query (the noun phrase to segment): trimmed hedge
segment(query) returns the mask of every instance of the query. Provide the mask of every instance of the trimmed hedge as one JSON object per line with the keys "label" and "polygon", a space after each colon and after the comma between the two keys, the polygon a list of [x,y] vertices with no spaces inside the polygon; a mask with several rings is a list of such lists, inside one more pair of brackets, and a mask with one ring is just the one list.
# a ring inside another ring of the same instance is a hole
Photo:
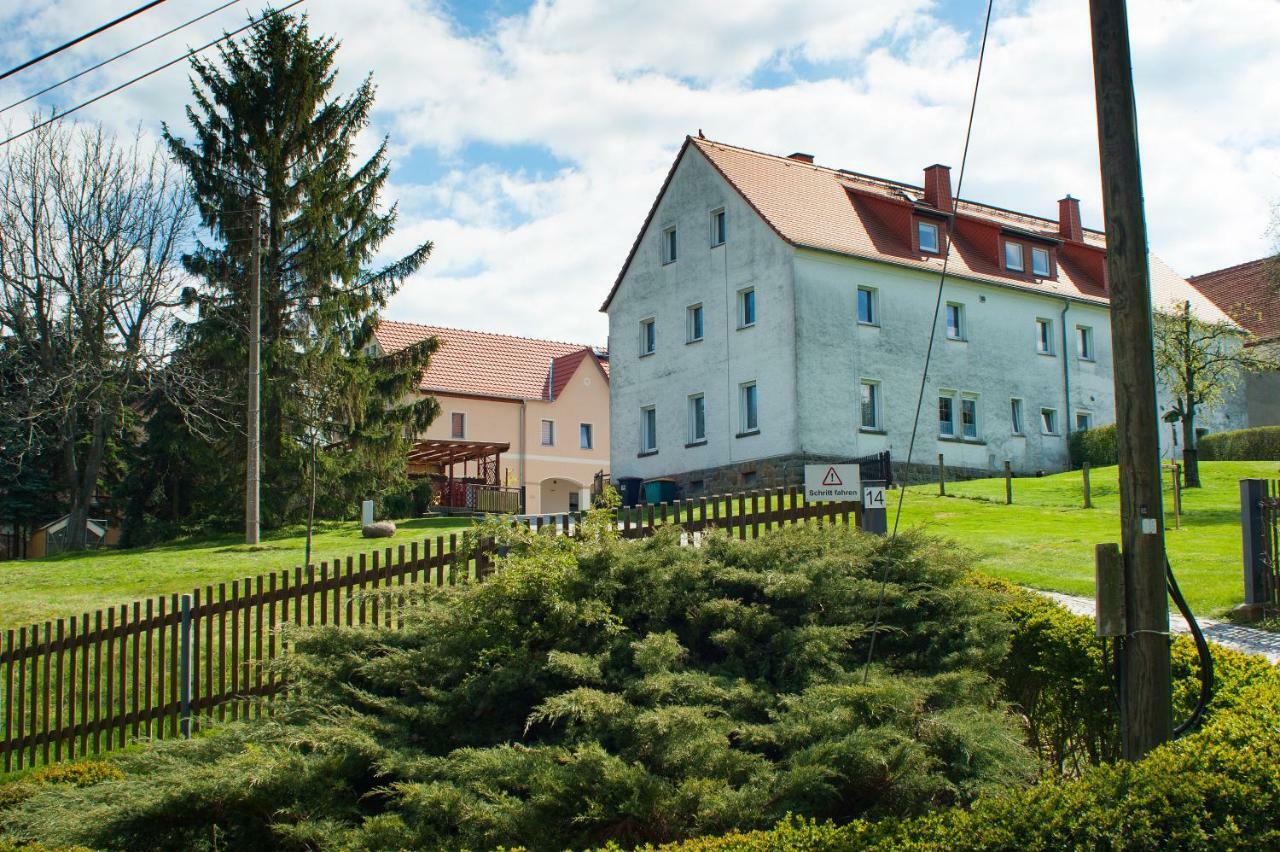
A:
{"label": "trimmed hedge", "polygon": [[1117,433],[1115,423],[1084,430],[1071,432],[1068,437],[1068,448],[1072,468],[1080,468],[1085,461],[1092,467],[1110,466],[1118,464]]}
{"label": "trimmed hedge", "polygon": [[1280,460],[1280,426],[1267,426],[1208,434],[1198,439],[1199,459],[1209,461],[1267,461]]}

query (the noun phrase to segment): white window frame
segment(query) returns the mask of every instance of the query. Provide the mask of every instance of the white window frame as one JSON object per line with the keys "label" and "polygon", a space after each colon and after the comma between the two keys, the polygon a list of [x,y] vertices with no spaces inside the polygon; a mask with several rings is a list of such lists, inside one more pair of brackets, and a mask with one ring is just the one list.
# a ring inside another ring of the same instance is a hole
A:
{"label": "white window frame", "polygon": [[678,234],[676,225],[670,225],[663,228],[661,234],[660,251],[662,264],[667,265],[675,262],[678,257]]}
{"label": "white window frame", "polygon": [[727,216],[724,206],[711,211],[710,216],[710,247],[714,248],[724,245],[727,241]]}
{"label": "white window frame", "polygon": [[[960,395],[960,437],[967,441],[981,441],[981,419],[979,407],[979,394],[966,392]],[[973,416],[973,435],[967,434],[964,420],[964,412],[966,403],[971,404]]]}
{"label": "white window frame", "polygon": [[[1032,275],[1041,278],[1048,278],[1052,276],[1052,256],[1049,249],[1031,246],[1031,261]],[[1037,258],[1042,256],[1044,260],[1043,271],[1037,270]]]}
{"label": "white window frame", "polygon": [[[882,405],[881,393],[883,384],[878,380],[870,379],[861,379],[859,387],[859,398],[858,402],[860,431],[879,432],[883,431],[881,411]],[[866,390],[870,391],[869,395],[871,406],[872,422],[867,424],[864,394]]]}
{"label": "white window frame", "polygon": [[[1020,273],[1024,273],[1026,269],[1025,247],[1023,243],[1016,241],[1007,239],[1003,241],[1003,262],[1005,270]],[[1017,248],[1017,266],[1010,264],[1011,250],[1012,248]]]}
{"label": "white window frame", "polygon": [[[857,322],[862,325],[879,326],[878,289],[870,286],[858,286],[857,290],[855,311],[857,316]],[[863,320],[861,310],[863,293],[867,295],[868,318]]]}
{"label": "white window frame", "polygon": [[[467,419],[466,412],[458,411],[450,411],[450,417],[451,427],[450,434],[452,440],[465,440],[467,429]],[[461,418],[461,434],[456,434],[455,423],[455,418]]]}
{"label": "white window frame", "polygon": [[1078,356],[1081,360],[1090,361],[1096,361],[1093,327],[1084,325],[1077,325],[1076,332]]}
{"label": "white window frame", "polygon": [[[1081,409],[1076,411],[1074,415],[1074,431],[1083,431],[1093,428],[1094,418],[1091,411]],[[1081,418],[1084,418],[1086,425],[1081,426],[1080,423]]]}
{"label": "white window frame", "polygon": [[[916,236],[919,249],[922,253],[938,255],[941,254],[941,234],[940,229],[937,223],[926,221],[922,219],[916,219]],[[926,230],[931,231],[933,235],[933,244],[932,248],[927,248],[923,238],[923,234]]]}
{"label": "white window frame", "polygon": [[[944,322],[946,338],[950,340],[963,341],[967,339],[966,332],[966,326],[965,307],[963,303],[955,302],[947,302],[944,308]],[[958,324],[956,334],[952,334],[950,319],[951,312],[954,307]]]}
{"label": "white window frame", "polygon": [[[738,330],[754,327],[758,319],[758,303],[754,286],[739,290],[737,296],[737,315],[738,322],[737,326]],[[748,294],[750,296],[752,316],[750,322],[746,322],[746,307]]]}
{"label": "white window frame", "polygon": [[[648,317],[640,320],[640,332],[639,355],[643,357],[656,353],[656,317]],[[652,328],[652,335],[648,334]]]}
{"label": "white window frame", "polygon": [[[1040,427],[1042,435],[1060,435],[1060,425],[1058,422],[1058,410],[1052,407],[1042,406],[1040,409]],[[1052,428],[1045,428],[1050,425],[1046,419],[1046,413],[1051,414]]]}
{"label": "white window frame", "polygon": [[1048,318],[1036,317],[1036,350],[1038,354],[1054,356],[1054,341],[1053,320]]}
{"label": "white window frame", "polygon": [[[687,396],[687,444],[694,445],[705,443],[707,439],[706,430],[706,419],[705,394],[701,392]],[[701,406],[701,430],[698,429],[698,411]]]}
{"label": "white window frame", "polygon": [[541,419],[540,436],[541,446],[555,446],[555,421],[550,419]]}
{"label": "white window frame", "polygon": [[1025,404],[1022,398],[1014,397],[1010,397],[1010,413],[1011,431],[1013,435],[1025,435]]}
{"label": "white window frame", "polygon": [[[640,407],[640,454],[647,454],[657,453],[658,448],[657,443],[657,426],[656,405],[652,404]],[[650,426],[650,417],[652,417],[652,426]]]}
{"label": "white window frame", "polygon": [[[935,409],[935,416],[938,416],[938,432],[940,437],[947,438],[953,438],[957,437],[956,427],[957,423],[957,394],[954,390],[940,389],[938,393],[938,403]],[[949,409],[950,417],[949,421],[943,421],[941,417],[942,399],[948,399],[950,403]],[[943,428],[946,423],[946,429]]]}
{"label": "white window frame", "polygon": [[[739,383],[739,435],[749,435],[760,432],[758,402],[759,404],[758,386],[755,380]],[[754,424],[750,422],[754,418]]]}
{"label": "white window frame", "polygon": [[594,450],[594,429],[592,423],[580,422],[580,449],[587,450]]}
{"label": "white window frame", "polygon": [[[686,343],[693,343],[703,341],[705,333],[705,309],[702,303],[697,303],[686,307]],[[697,333],[695,335],[695,313],[701,317],[701,329],[697,329]]]}

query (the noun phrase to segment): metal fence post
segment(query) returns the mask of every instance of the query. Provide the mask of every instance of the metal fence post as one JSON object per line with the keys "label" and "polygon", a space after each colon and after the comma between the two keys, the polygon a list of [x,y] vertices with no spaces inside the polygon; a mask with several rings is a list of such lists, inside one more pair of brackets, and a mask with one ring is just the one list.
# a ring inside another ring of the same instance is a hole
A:
{"label": "metal fence post", "polygon": [[1244,604],[1263,604],[1270,603],[1268,596],[1267,538],[1264,513],[1262,505],[1267,496],[1267,481],[1263,479],[1241,479],[1240,484],[1242,538],[1243,551]]}
{"label": "metal fence post", "polygon": [[191,608],[192,600],[190,595],[183,594],[181,600],[179,668],[180,698],[180,729],[183,738],[189,738],[191,734]]}

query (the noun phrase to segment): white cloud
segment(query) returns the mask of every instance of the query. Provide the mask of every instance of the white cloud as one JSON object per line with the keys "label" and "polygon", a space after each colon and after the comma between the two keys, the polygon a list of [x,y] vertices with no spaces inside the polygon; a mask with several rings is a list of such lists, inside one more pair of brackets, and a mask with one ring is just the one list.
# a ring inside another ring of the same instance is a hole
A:
{"label": "white cloud", "polygon": [[[927,0],[764,2],[605,3],[600,0],[545,0],[476,36],[452,24],[445,8],[427,0],[351,4],[309,0],[313,29],[340,37],[341,87],[348,89],[371,71],[378,86],[378,107],[365,146],[390,133],[395,162],[440,160],[442,176],[427,182],[407,169],[396,172],[388,195],[401,200],[401,225],[387,256],[427,239],[436,241],[436,256],[393,303],[390,314],[399,318],[587,341],[603,341],[605,322],[596,310],[613,281],[684,135],[703,127],[710,138],[780,153],[811,151],[819,162],[916,182],[923,166],[940,160],[958,168],[975,66],[977,34],[956,32]],[[1253,258],[1266,251],[1271,204],[1280,199],[1279,76],[1280,6],[1266,0],[1136,0],[1130,4],[1149,227],[1153,249],[1185,275]],[[1087,5],[1074,0],[1034,0],[996,9],[963,194],[1035,214],[1056,215],[1056,199],[1069,192],[1082,199],[1087,224],[1101,224]],[[185,75],[176,68],[90,112],[110,122],[184,125]],[[59,0],[14,23],[10,54],[67,36],[66,21],[94,21],[102,15],[89,0]],[[476,160],[468,153],[474,144],[544,149],[555,164],[549,171]],[[154,18],[109,42],[122,45],[162,28]],[[137,61],[133,72],[177,53],[170,44]],[[200,11],[193,3],[170,3],[173,22]],[[244,16],[238,5],[219,17],[228,27]]]}

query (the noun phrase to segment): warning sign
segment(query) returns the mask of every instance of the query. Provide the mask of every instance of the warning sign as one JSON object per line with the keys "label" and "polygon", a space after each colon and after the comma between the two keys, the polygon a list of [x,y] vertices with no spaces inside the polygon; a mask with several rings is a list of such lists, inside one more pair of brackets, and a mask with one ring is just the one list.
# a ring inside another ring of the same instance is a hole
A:
{"label": "warning sign", "polygon": [[807,501],[859,502],[862,498],[860,479],[860,469],[858,464],[821,464],[805,466],[805,496]]}

